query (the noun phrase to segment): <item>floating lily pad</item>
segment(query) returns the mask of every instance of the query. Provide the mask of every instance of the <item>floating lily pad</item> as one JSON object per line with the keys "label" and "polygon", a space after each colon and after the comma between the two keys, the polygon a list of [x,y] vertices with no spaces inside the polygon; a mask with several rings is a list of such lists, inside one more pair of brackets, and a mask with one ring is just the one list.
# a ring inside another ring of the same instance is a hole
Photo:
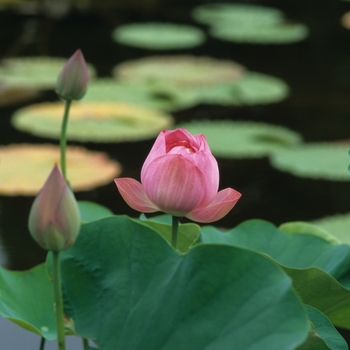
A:
{"label": "floating lily pad", "polygon": [[265,26],[245,26],[224,24],[211,27],[210,35],[216,38],[223,40],[237,42],[244,42],[260,44],[285,44],[300,41],[306,38],[308,34],[308,28],[304,24],[296,23],[282,23],[284,24]]}
{"label": "floating lily pad", "polygon": [[242,25],[250,24],[261,25],[266,25],[279,23],[283,20],[284,16],[283,12],[278,9],[267,7],[245,4],[214,3],[213,3],[209,4],[201,5],[195,8],[192,13],[194,19],[198,22],[211,25],[224,22],[230,22],[234,25],[236,23]]}
{"label": "floating lily pad", "polygon": [[226,158],[258,158],[267,156],[278,150],[293,147],[302,141],[301,136],[297,133],[282,127],[263,123],[222,120],[218,121],[204,121],[188,123],[181,125],[193,134],[204,134],[206,137],[213,154],[216,156]]}
{"label": "floating lily pad", "polygon": [[39,90],[34,88],[30,88],[12,87],[7,84],[1,84],[0,82],[0,106],[5,106],[17,103],[19,103],[31,100],[36,98],[40,96],[40,92]]}
{"label": "floating lily pad", "polygon": [[[289,95],[289,88],[287,84],[279,78],[255,72],[248,72],[241,78],[231,83],[223,84],[207,87],[199,87],[190,91],[186,91],[187,99],[195,101],[198,103],[216,104],[225,105],[245,105],[266,104],[281,101]],[[185,94],[184,90],[180,91]]]}
{"label": "floating lily pad", "polygon": [[312,223],[329,232],[343,243],[350,245],[350,213],[346,214],[341,214],[330,216],[325,217],[317,220],[312,221]]}
{"label": "floating lily pad", "polygon": [[188,98],[182,94],[169,94],[155,91],[146,85],[138,84],[137,85],[126,82],[121,82],[111,78],[104,78],[102,79],[98,79],[90,83],[86,94],[84,97],[84,101],[104,102],[124,102],[143,106],[154,109],[158,109],[166,111],[187,107],[193,105],[193,102]]}
{"label": "floating lily pad", "polygon": [[118,65],[113,69],[113,76],[120,79],[125,79],[134,81],[146,81],[150,84],[162,83],[166,86],[174,86],[183,88],[215,85],[220,83],[231,82],[242,77],[245,71],[244,67],[230,60],[219,60],[208,57],[198,57],[187,55],[180,55],[176,56],[153,56],[125,62]]}
{"label": "floating lily pad", "polygon": [[[13,87],[29,87],[41,89],[53,89],[55,86],[57,77],[60,72],[67,61],[65,58],[41,57],[19,57],[15,58],[3,59],[0,64],[0,81],[8,84]],[[90,76],[91,77],[95,76],[95,69],[88,63],[88,68]]]}
{"label": "floating lily pad", "polygon": [[[36,195],[42,187],[53,167],[55,163],[59,164],[59,158],[60,156],[59,147],[52,145],[47,145],[16,144],[0,147],[0,157],[1,161],[0,178],[0,195],[13,196],[22,195],[27,196]],[[121,172],[121,166],[116,162],[109,159],[105,153],[89,151],[80,147],[68,147],[67,152],[67,173],[71,186],[74,191],[83,191],[92,189],[99,186],[105,185],[113,181]]]}
{"label": "floating lily pad", "polygon": [[349,163],[349,158],[348,153],[350,146],[345,144],[327,143],[307,143],[294,148],[282,150],[274,154],[270,159],[272,166],[281,171],[290,173],[292,175],[304,178],[317,179],[346,182],[350,181],[350,176],[347,170]]}
{"label": "floating lily pad", "polygon": [[162,50],[191,48],[199,45],[203,43],[205,39],[204,33],[199,29],[192,26],[167,23],[161,23],[151,22],[149,23],[137,23],[120,26],[115,29],[112,33],[113,39],[119,43],[126,45],[149,49]]}
{"label": "floating lily pad", "polygon": [[227,105],[270,103],[279,101],[287,96],[289,92],[287,84],[278,78],[254,72],[249,72],[237,63],[227,60],[219,60],[207,57],[181,56],[165,56],[159,57],[155,56],[132,61],[125,62],[115,67],[113,74],[119,81],[126,82],[150,91],[153,95],[164,96],[171,99],[177,108],[181,108],[203,103]]}
{"label": "floating lily pad", "polygon": [[[69,116],[69,122],[67,130],[67,137],[71,140],[98,142],[117,142],[143,140],[155,137],[161,130],[170,128],[173,122],[173,118],[169,115],[159,111],[139,106],[123,103],[96,103],[82,102],[72,104]],[[18,110],[14,115],[12,121],[14,126],[18,129],[38,136],[58,139],[60,136],[60,131],[64,107],[64,102],[56,102],[52,103],[47,103],[35,104]]]}
{"label": "floating lily pad", "polygon": [[295,42],[305,39],[308,34],[308,29],[305,25],[298,23],[292,23],[285,21],[283,12],[277,9],[267,7],[245,4],[231,4],[219,3],[217,4],[210,4],[202,5],[194,9],[193,16],[196,21],[211,25],[210,34],[214,37],[228,41],[267,44],[278,44]]}

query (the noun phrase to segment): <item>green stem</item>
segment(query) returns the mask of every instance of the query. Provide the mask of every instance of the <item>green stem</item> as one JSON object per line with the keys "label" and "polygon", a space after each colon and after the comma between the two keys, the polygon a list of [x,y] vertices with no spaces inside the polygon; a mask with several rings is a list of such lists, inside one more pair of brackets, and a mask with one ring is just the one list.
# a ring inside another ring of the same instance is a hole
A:
{"label": "green stem", "polygon": [[66,182],[68,183],[66,171],[66,153],[67,139],[66,134],[68,122],[69,112],[72,101],[73,100],[66,100],[65,103],[65,107],[64,114],[61,126],[60,145],[60,161],[62,174]]}
{"label": "green stem", "polygon": [[64,323],[63,301],[62,298],[61,274],[60,263],[60,251],[52,251],[53,255],[53,276],[54,290],[55,306],[56,322],[57,332],[58,350],[65,350],[66,348],[65,344]]}
{"label": "green stem", "polygon": [[46,339],[43,337],[41,337],[40,347],[39,350],[44,350]]}
{"label": "green stem", "polygon": [[172,217],[172,233],[171,244],[176,251],[177,243],[178,228],[179,224],[179,217],[173,216]]}

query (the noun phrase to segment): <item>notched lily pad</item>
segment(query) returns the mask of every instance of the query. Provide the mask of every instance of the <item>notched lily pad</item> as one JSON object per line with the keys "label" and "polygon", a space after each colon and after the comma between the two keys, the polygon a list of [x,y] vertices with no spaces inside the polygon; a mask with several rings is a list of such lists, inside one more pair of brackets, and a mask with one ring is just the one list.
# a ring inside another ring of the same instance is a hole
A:
{"label": "notched lily pad", "polygon": [[[160,131],[172,127],[173,119],[169,114],[139,106],[123,103],[94,103],[82,102],[76,103],[71,106],[67,131],[67,137],[71,140],[98,142],[115,142],[143,140],[155,137]],[[60,136],[60,131],[64,106],[63,102],[56,102],[52,103],[44,103],[32,105],[21,109],[16,112],[12,119],[13,125],[18,129],[39,136],[58,139]]]}
{"label": "notched lily pad", "polygon": [[201,103],[227,105],[246,105],[277,102],[289,95],[289,89],[286,83],[277,78],[254,72],[250,72],[235,62],[227,60],[218,60],[213,58],[189,56],[156,56],[125,62],[115,67],[113,73],[119,82],[128,83],[150,91],[155,96],[164,95],[170,97],[174,105],[181,108],[196,105]]}
{"label": "notched lily pad", "polygon": [[98,79],[90,83],[86,94],[83,101],[98,102],[124,102],[144,106],[149,108],[162,110],[166,111],[170,110],[174,110],[182,106],[187,106],[186,99],[181,99],[171,94],[154,91],[146,86],[138,84],[137,85],[126,82],[121,82],[112,78],[104,78],[102,79]]}
{"label": "notched lily pad", "polygon": [[282,150],[273,154],[270,160],[272,165],[278,170],[292,174],[292,175],[304,178],[317,179],[348,182],[350,178],[347,168],[349,163],[348,149],[349,151],[349,145],[332,143],[310,143],[301,145],[295,148]]}
{"label": "notched lily pad", "polygon": [[166,86],[174,86],[183,88],[215,85],[219,83],[231,82],[242,77],[245,71],[244,67],[232,61],[226,60],[219,60],[208,57],[198,57],[187,55],[179,55],[177,56],[153,56],[125,62],[118,65],[113,69],[113,76],[120,79],[125,79],[134,81],[146,81],[150,84],[162,83]]}
{"label": "notched lily pad", "polygon": [[149,49],[162,50],[191,48],[199,45],[203,43],[205,39],[204,33],[199,29],[192,26],[184,25],[180,25],[169,23],[164,23],[151,22],[147,23],[135,23],[117,27],[112,33],[112,38],[117,42],[126,45]]}
{"label": "notched lily pad", "polygon": [[285,20],[283,12],[277,9],[266,7],[247,4],[232,4],[219,3],[215,4],[207,4],[199,6],[193,10],[193,15],[194,19],[202,23],[211,25],[210,34],[214,37],[223,40],[238,42],[243,42],[259,44],[279,44],[296,42],[305,39],[308,34],[308,28],[304,24],[289,22]]}
{"label": "notched lily pad", "polygon": [[[53,89],[55,86],[57,77],[60,72],[67,61],[65,58],[43,57],[19,57],[15,58],[10,58],[1,60],[0,65],[0,80],[8,84],[12,87],[21,87],[19,88],[30,87],[40,89]],[[92,77],[96,75],[94,67],[90,64],[88,64],[89,75]]]}
{"label": "notched lily pad", "polygon": [[204,121],[188,123],[181,125],[193,134],[204,134],[214,155],[225,158],[254,158],[265,157],[278,150],[293,147],[302,141],[301,136],[297,133],[282,127],[263,123],[222,120],[217,121]]}
{"label": "notched lily pad", "polygon": [[[59,162],[60,154],[59,147],[51,145],[12,144],[14,145],[4,146],[0,147],[0,157],[1,161],[0,176],[0,195],[15,196],[20,195],[29,196],[36,195],[42,187],[46,180],[54,164]],[[67,175],[73,190],[76,191],[83,191],[92,189],[99,186],[105,185],[113,181],[121,172],[121,167],[118,162],[110,160],[105,153],[89,151],[80,147],[68,147],[67,152]]]}

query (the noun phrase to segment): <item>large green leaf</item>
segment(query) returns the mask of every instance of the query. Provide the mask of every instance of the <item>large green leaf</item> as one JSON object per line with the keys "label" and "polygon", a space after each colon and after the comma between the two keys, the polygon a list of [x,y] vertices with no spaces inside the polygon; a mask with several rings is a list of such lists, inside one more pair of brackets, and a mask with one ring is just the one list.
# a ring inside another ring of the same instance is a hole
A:
{"label": "large green leaf", "polygon": [[309,328],[304,309],[291,288],[291,281],[273,262],[261,255],[248,250],[225,245],[199,245],[184,255],[179,255],[157,234],[141,221],[122,216],[108,218],[83,225],[81,234],[73,247],[63,253],[62,268],[66,311],[75,321],[77,331],[80,335],[97,340],[102,350],[131,349],[223,349],[265,349],[274,350],[293,349],[306,340]]}
{"label": "large green leaf", "polygon": [[336,245],[313,234],[291,234],[280,231],[271,223],[260,220],[249,220],[226,232],[223,232],[212,226],[203,226],[201,232],[201,238],[205,244],[226,244],[253,250],[267,255],[281,266],[293,280],[293,285],[305,304],[311,305],[324,313],[335,325],[350,329],[350,291],[343,286],[349,287],[347,275],[350,267],[350,247],[346,245]]}
{"label": "large green leaf", "polygon": [[306,306],[308,313],[309,317],[313,327],[309,334],[308,340],[304,344],[297,348],[297,350],[329,350],[327,349],[336,350],[347,350],[348,348],[346,341],[342,337],[325,315],[318,310],[310,306]]}
{"label": "large green leaf", "polygon": [[53,286],[48,276],[45,264],[41,264],[30,270],[21,272],[17,271],[10,271],[0,267],[0,315],[12,321],[25,329],[41,335],[50,340],[56,338],[56,324],[54,314],[54,307]]}
{"label": "large green leaf", "polygon": [[85,222],[84,223],[93,221],[97,220],[114,215],[111,210],[103,206],[93,202],[87,201],[78,201],[79,211],[80,209],[81,222]]}

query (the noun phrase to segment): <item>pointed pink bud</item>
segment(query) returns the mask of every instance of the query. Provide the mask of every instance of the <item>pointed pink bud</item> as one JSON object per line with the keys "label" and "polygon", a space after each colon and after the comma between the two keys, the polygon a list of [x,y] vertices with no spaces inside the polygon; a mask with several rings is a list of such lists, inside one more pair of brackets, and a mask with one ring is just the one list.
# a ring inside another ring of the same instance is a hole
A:
{"label": "pointed pink bud", "polygon": [[184,216],[198,222],[207,223],[219,220],[227,214],[235,205],[241,196],[235,189],[227,188],[218,192],[219,180],[219,171],[217,162],[210,150],[204,135],[192,135],[186,130],[182,128],[174,130],[165,130],[160,133],[155,142],[141,169],[141,183],[133,179],[127,178],[114,179],[118,189],[124,199],[133,209],[143,212],[163,211],[174,216]]}
{"label": "pointed pink bud", "polygon": [[56,91],[63,99],[68,100],[78,100],[82,98],[85,94],[87,89],[87,85],[89,80],[89,75],[85,60],[83,54],[79,48],[71,57],[66,63],[58,76],[56,84]]}
{"label": "pointed pink bud", "polygon": [[36,242],[44,249],[58,251],[68,249],[74,242],[80,230],[80,215],[78,206],[73,193],[65,181],[56,164],[38,195],[35,199],[32,205],[29,216],[28,226],[30,233]]}

